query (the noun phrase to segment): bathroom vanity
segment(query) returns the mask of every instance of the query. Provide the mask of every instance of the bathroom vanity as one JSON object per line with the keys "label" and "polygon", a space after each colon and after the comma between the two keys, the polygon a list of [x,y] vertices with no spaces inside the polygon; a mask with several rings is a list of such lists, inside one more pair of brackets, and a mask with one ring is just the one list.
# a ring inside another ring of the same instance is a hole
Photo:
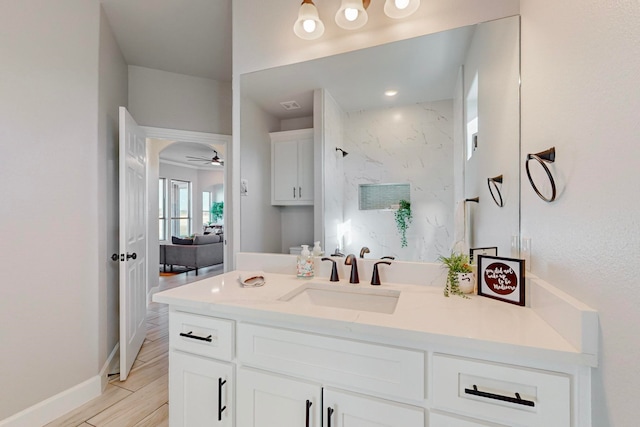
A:
{"label": "bathroom vanity", "polygon": [[[170,352],[169,397],[171,426],[312,427],[396,426],[400,427],[485,426],[590,426],[590,370],[597,365],[597,312],[536,278],[528,278],[528,307],[521,307],[473,295],[468,299],[442,296],[442,287],[433,285],[445,282],[434,265],[396,262],[384,271],[382,286],[370,286],[366,279],[355,285],[345,280],[330,282],[323,269],[316,278],[305,280],[295,278],[295,255],[238,254],[237,265],[241,269],[153,295],[153,301],[170,304]],[[262,270],[267,281],[263,287],[241,288],[239,276],[245,270]],[[368,260],[360,260],[360,270],[370,272]]]}

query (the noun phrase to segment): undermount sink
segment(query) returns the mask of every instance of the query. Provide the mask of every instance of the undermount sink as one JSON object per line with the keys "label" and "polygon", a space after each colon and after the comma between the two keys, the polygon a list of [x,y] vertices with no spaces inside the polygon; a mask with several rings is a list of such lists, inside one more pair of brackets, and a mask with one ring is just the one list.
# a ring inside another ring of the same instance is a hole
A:
{"label": "undermount sink", "polygon": [[294,302],[300,304],[320,306],[340,308],[353,310],[392,314],[395,310],[400,295],[400,291],[394,290],[378,289],[369,287],[354,287],[351,285],[334,285],[310,282],[302,285],[278,299],[284,301]]}

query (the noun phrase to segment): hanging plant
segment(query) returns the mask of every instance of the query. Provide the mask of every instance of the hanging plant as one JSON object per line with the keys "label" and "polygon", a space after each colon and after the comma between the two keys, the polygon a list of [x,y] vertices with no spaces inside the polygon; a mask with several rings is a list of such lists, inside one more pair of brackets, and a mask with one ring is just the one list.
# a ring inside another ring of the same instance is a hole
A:
{"label": "hanging plant", "polygon": [[411,205],[409,201],[404,200],[400,200],[398,209],[395,213],[395,219],[396,225],[401,237],[401,247],[406,247],[407,243],[406,232],[408,227],[412,220]]}

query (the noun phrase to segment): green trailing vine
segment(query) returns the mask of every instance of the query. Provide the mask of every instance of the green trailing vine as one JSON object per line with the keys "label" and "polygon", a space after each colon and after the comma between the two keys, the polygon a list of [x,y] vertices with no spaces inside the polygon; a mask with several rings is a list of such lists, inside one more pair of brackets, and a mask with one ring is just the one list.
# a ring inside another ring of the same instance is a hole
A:
{"label": "green trailing vine", "polygon": [[444,290],[444,296],[449,298],[449,294],[452,294],[460,296],[464,298],[470,298],[460,290],[458,280],[457,273],[470,273],[473,271],[470,265],[468,256],[460,253],[452,252],[449,257],[439,256],[438,261],[442,262],[444,266],[448,268],[447,281]]}
{"label": "green trailing vine", "polygon": [[410,223],[411,223],[412,219],[411,205],[409,201],[404,200],[400,200],[398,209],[395,213],[395,219],[396,225],[401,237],[401,247],[406,247],[407,243],[406,232]]}

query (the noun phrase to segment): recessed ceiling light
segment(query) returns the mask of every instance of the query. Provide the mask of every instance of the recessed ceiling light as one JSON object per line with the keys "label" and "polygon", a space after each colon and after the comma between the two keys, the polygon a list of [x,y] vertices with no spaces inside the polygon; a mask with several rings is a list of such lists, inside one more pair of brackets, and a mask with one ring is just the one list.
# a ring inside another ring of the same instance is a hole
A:
{"label": "recessed ceiling light", "polygon": [[393,97],[393,96],[397,95],[398,91],[396,90],[386,90],[384,93],[385,95],[389,97]]}

